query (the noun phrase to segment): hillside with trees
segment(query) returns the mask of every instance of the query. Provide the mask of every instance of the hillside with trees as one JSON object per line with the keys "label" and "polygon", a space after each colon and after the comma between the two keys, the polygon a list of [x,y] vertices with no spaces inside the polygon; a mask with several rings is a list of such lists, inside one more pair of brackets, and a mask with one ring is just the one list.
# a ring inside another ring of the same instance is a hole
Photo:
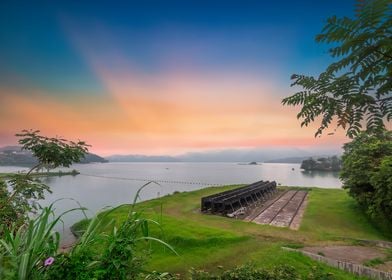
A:
{"label": "hillside with trees", "polygon": [[[38,162],[37,158],[33,156],[31,152],[26,150],[22,150],[20,146],[9,146],[0,148],[0,166],[35,166]],[[95,154],[87,153],[80,161],[79,163],[88,163],[99,162],[101,163],[108,162],[107,160]]]}

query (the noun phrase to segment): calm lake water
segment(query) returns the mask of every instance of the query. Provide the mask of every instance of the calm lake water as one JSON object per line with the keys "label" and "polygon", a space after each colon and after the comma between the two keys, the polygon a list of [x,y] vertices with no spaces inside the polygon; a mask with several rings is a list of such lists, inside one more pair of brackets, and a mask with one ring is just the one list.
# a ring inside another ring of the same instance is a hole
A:
{"label": "calm lake water", "polygon": [[[242,184],[263,180],[274,180],[279,184],[287,186],[298,186],[332,188],[341,188],[341,183],[336,173],[324,172],[307,172],[300,170],[300,164],[281,164],[265,163],[258,165],[250,165],[234,163],[99,163],[95,164],[76,164],[70,169],[76,169],[82,173],[76,176],[51,177],[43,178],[44,183],[50,186],[53,193],[46,195],[46,199],[40,204],[47,205],[61,198],[71,198],[75,200],[66,199],[56,202],[56,212],[60,213],[71,208],[78,207],[77,201],[84,207],[88,208],[89,217],[106,206],[116,206],[120,204],[132,202],[137,189],[149,180],[156,180],[160,185],[152,184],[144,189],[140,196],[142,200],[155,198],[178,191],[191,191],[213,185]],[[73,239],[68,228],[75,222],[83,218],[83,214],[78,211],[66,215],[63,220],[65,224],[57,229],[63,231],[63,244],[70,243]],[[12,172],[25,169],[21,167],[0,167],[0,172]]]}

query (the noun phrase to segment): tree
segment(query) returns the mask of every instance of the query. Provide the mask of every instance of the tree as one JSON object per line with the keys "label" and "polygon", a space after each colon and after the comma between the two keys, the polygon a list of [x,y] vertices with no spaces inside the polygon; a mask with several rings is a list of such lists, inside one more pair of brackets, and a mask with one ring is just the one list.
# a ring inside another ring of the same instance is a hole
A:
{"label": "tree", "polygon": [[88,145],[82,141],[74,142],[59,138],[51,138],[39,135],[39,130],[23,130],[23,132],[15,135],[20,137],[19,144],[21,144],[23,149],[31,151],[33,155],[37,158],[38,164],[32,167],[27,173],[15,174],[11,175],[7,180],[7,182],[0,180],[0,224],[8,227],[13,223],[23,224],[27,220],[27,216],[29,212],[37,210],[39,206],[37,200],[44,198],[45,191],[50,192],[50,187],[40,182],[38,178],[32,176],[32,172],[39,169],[44,166],[50,166],[54,168],[61,166],[65,167],[69,167],[72,163],[80,161],[88,151]]}
{"label": "tree", "polygon": [[341,160],[336,156],[332,156],[331,159],[331,170],[334,171],[339,171],[341,168]]}
{"label": "tree", "polygon": [[371,179],[371,183],[374,187],[375,192],[374,193],[374,203],[371,205],[370,212],[375,213],[381,213],[385,217],[392,223],[392,175],[391,177],[392,171],[392,156],[387,156],[382,159],[379,167],[377,172],[373,175]]}
{"label": "tree", "polygon": [[304,160],[302,162],[300,168],[306,170],[314,170],[316,167],[317,162],[312,158],[308,158],[310,159]]}
{"label": "tree", "polygon": [[302,90],[282,100],[283,105],[302,106],[297,118],[302,120],[301,126],[307,126],[321,116],[321,123],[315,135],[317,138],[336,118],[337,122],[336,128],[341,127],[346,130],[347,135],[351,138],[355,137],[362,130],[365,122],[367,131],[374,132],[382,130],[385,126],[384,122],[392,120],[392,2],[388,0],[357,0],[357,9],[355,18],[351,19],[347,17],[341,18],[333,17],[329,18],[321,34],[316,36],[316,42],[333,44],[330,53],[333,58],[341,58],[336,62],[331,64],[317,77],[295,74],[290,77],[293,81],[292,86],[299,86]]}
{"label": "tree", "polygon": [[377,134],[361,133],[351,142],[344,145],[344,153],[342,157],[343,164],[340,176],[343,183],[343,187],[349,190],[349,194],[355,198],[367,211],[373,217],[381,216],[391,220],[392,214],[392,131],[385,131]]}

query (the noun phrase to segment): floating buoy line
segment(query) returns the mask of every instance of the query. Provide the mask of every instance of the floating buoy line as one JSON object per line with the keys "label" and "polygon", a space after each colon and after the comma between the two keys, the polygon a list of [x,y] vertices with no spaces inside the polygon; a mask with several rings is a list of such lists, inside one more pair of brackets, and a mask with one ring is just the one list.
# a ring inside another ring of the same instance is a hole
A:
{"label": "floating buoy line", "polygon": [[99,175],[90,174],[82,173],[78,174],[84,176],[88,177],[92,177],[108,179],[121,180],[130,181],[151,182],[159,183],[180,184],[192,185],[211,186],[223,186],[228,184],[205,183],[205,182],[185,181],[168,180],[156,179],[148,179],[138,178],[118,177]]}

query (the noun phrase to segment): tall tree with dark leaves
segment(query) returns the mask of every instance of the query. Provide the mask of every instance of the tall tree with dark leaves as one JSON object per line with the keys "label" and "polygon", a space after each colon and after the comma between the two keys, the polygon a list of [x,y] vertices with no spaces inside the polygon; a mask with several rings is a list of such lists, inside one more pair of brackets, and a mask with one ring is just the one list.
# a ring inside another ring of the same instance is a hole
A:
{"label": "tall tree with dark leaves", "polygon": [[295,74],[291,77],[293,81],[292,85],[301,89],[297,93],[282,100],[283,105],[303,106],[296,117],[302,120],[301,126],[306,126],[320,118],[321,122],[314,136],[318,136],[336,120],[337,127],[342,127],[350,138],[354,137],[362,130],[374,132],[384,129],[385,123],[392,120],[392,0],[357,0],[356,13],[354,18],[345,17],[341,18],[334,16],[329,18],[321,34],[316,36],[316,42],[331,44],[330,55],[338,60],[330,65],[318,77]]}

